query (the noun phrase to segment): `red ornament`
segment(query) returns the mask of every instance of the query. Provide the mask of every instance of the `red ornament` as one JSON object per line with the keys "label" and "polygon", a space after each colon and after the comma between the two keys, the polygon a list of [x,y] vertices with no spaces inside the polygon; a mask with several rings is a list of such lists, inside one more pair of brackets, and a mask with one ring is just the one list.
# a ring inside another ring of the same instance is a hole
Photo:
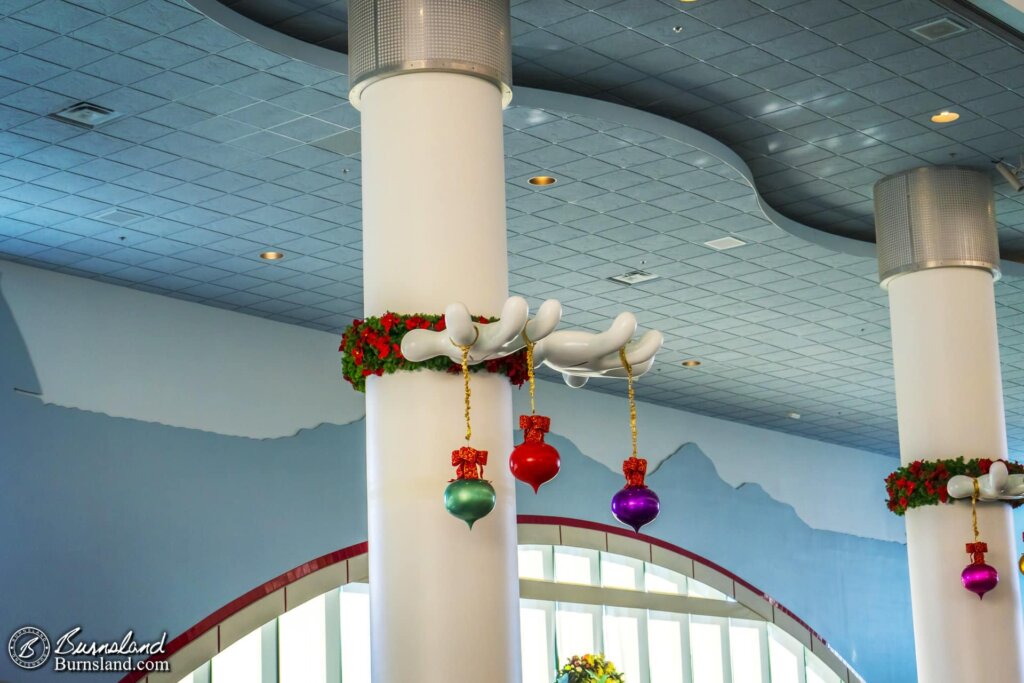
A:
{"label": "red ornament", "polygon": [[551,480],[558,474],[560,467],[560,456],[556,448],[544,442],[544,434],[550,430],[550,417],[537,415],[520,415],[520,428],[524,430],[524,442],[516,446],[511,454],[509,463],[512,474],[518,479],[530,485],[536,493],[541,485]]}

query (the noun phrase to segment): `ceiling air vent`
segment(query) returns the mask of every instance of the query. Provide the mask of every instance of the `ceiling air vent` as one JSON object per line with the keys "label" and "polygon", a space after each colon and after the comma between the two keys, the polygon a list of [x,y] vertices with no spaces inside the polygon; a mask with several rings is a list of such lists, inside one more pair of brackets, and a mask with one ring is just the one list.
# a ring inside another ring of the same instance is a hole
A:
{"label": "ceiling air vent", "polygon": [[935,41],[966,32],[968,28],[948,18],[943,18],[912,28],[911,31],[922,38],[929,41]]}
{"label": "ceiling air vent", "polygon": [[650,281],[658,278],[659,276],[651,273],[639,270],[635,270],[619,275],[608,278],[613,281],[629,285]]}
{"label": "ceiling air vent", "polygon": [[110,208],[99,212],[93,215],[92,218],[117,225],[127,225],[147,217],[143,214],[120,208]]}
{"label": "ceiling air vent", "polygon": [[104,107],[95,104],[84,102],[80,102],[65,109],[49,115],[51,118],[83,128],[92,129],[104,124],[118,117],[119,113]]}

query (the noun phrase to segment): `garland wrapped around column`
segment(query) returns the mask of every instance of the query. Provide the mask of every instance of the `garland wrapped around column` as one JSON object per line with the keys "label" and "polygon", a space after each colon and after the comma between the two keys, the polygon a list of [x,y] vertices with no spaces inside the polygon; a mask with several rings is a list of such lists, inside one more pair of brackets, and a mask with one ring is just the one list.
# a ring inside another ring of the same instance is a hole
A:
{"label": "garland wrapped around column", "polygon": [[[430,314],[400,314],[388,311],[384,316],[354,320],[343,333],[339,350],[343,354],[342,361],[343,376],[356,391],[365,392],[366,378],[403,371],[432,370],[457,374],[462,371],[461,365],[441,356],[418,362],[406,359],[401,351],[401,339],[410,331],[417,329],[441,331],[446,329],[445,316]],[[489,360],[469,367],[470,372],[483,371],[506,375],[514,386],[521,386],[527,379],[526,349],[503,357]],[[481,323],[495,322],[497,318],[477,316],[476,320]]]}
{"label": "garland wrapped around column", "polygon": [[[961,457],[954,459],[932,460],[919,460],[899,468],[886,477],[885,482],[888,497],[887,508],[896,515],[903,516],[907,510],[919,507],[953,503],[947,489],[948,481],[958,474],[974,478],[988,474],[995,459],[976,459],[966,460]],[[1012,461],[1004,461],[1010,474],[1024,474],[1024,464]],[[1023,500],[1008,501],[1014,508],[1024,504]]]}

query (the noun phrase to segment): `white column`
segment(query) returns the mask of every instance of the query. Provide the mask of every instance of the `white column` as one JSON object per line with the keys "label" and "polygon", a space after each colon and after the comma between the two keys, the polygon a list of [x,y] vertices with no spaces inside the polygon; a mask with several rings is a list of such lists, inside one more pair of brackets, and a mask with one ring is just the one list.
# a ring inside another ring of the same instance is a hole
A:
{"label": "white column", "polygon": [[[370,378],[367,384],[367,470],[373,678],[376,683],[442,683],[483,680],[489,683],[520,683],[519,618],[514,485],[506,463],[512,447],[511,391],[507,378],[483,373],[472,375],[473,447],[490,452],[485,474],[497,492],[497,507],[471,529],[445,511],[442,492],[454,473],[450,452],[464,444],[463,390],[460,376],[425,371]],[[414,72],[394,76],[369,84],[361,94],[365,313],[441,313],[449,302],[463,301],[474,314],[497,315],[508,294],[501,90],[488,80],[454,73]]]}
{"label": "white column", "polygon": [[[992,270],[981,267],[985,261],[999,263],[994,244],[994,221],[984,215],[985,206],[971,205],[972,198],[957,197],[959,176],[941,169],[926,169],[946,173],[941,177],[913,177],[888,198],[899,204],[909,195],[911,210],[905,214],[878,213],[880,256],[883,267],[903,265],[904,272],[888,279],[901,462],[952,458],[1005,458],[1007,453]],[[918,678],[923,683],[1021,683],[1024,679],[1024,640],[1012,518],[1009,506],[1001,503],[980,504],[978,514],[981,537],[990,548],[986,561],[998,570],[1001,583],[982,600],[962,587],[959,573],[970,562],[964,544],[973,540],[969,500],[953,504],[911,509],[906,516],[910,579]],[[898,214],[913,227],[883,236],[884,222]],[[981,216],[956,216],[964,207],[981,209]],[[895,254],[909,255],[916,265],[894,263]],[[937,179],[935,187],[915,187],[915,181],[931,183]],[[880,206],[880,190],[876,187],[876,207]],[[991,209],[991,187],[986,204]],[[963,239],[949,239],[958,233]]]}

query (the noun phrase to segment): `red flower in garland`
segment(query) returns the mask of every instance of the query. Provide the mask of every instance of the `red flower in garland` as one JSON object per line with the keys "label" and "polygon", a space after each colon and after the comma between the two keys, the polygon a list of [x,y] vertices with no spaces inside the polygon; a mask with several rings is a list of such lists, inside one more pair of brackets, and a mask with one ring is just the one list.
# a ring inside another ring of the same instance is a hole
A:
{"label": "red flower in garland", "polygon": [[390,334],[392,327],[399,321],[399,317],[395,313],[388,311],[380,320],[381,324],[384,329],[385,333]]}

